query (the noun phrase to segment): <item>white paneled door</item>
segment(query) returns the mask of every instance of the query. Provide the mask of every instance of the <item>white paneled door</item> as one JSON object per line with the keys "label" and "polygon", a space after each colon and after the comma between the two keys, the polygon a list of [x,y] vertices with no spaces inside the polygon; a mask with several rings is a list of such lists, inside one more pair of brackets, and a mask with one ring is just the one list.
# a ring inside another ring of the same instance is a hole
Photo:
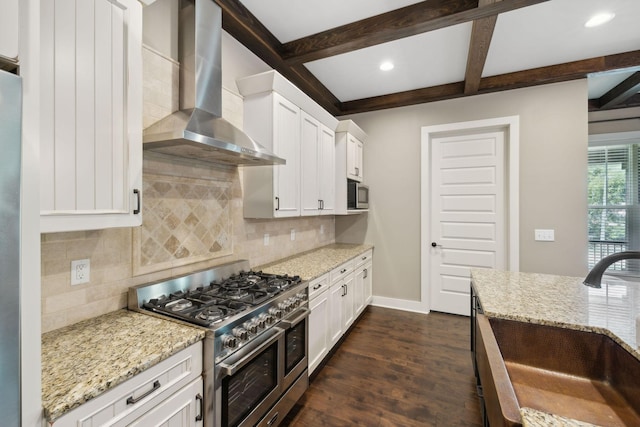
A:
{"label": "white paneled door", "polygon": [[483,267],[503,269],[507,268],[506,220],[505,135],[503,130],[488,130],[471,133],[467,130],[430,139],[430,215],[428,253],[430,270],[431,310],[469,315],[469,298],[470,268]]}

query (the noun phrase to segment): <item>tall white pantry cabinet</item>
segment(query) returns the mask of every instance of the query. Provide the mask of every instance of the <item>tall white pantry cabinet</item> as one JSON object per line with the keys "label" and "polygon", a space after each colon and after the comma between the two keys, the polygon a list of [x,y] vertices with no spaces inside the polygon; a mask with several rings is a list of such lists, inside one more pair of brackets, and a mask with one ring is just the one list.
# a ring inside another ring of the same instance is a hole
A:
{"label": "tall white pantry cabinet", "polygon": [[85,1],[63,0],[50,1],[42,0],[41,8],[41,232],[52,232],[97,229],[116,227],[141,225],[142,145],[142,5],[136,0],[105,0]]}

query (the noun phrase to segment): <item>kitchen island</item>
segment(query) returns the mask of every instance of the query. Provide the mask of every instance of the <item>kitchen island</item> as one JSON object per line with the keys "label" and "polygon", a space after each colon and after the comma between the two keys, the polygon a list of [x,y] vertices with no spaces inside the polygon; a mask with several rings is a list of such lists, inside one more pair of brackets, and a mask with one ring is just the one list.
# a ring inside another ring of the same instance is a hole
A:
{"label": "kitchen island", "polygon": [[[640,355],[636,340],[636,318],[640,311],[640,284],[611,278],[603,281],[601,290],[583,285],[583,278],[540,274],[501,271],[486,269],[472,269],[471,275],[473,291],[479,301],[481,310],[486,317],[558,327],[600,334],[611,338],[635,358],[640,360]],[[592,425],[582,422],[561,417],[522,407],[520,411],[524,427],[532,427],[553,425],[574,427]]]}

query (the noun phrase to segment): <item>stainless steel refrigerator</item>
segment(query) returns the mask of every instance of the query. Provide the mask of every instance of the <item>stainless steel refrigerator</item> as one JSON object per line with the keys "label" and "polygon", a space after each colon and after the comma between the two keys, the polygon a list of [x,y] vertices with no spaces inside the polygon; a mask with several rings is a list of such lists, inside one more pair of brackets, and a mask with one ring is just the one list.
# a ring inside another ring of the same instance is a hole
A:
{"label": "stainless steel refrigerator", "polygon": [[[20,426],[20,268],[19,261],[20,247],[20,193],[21,147],[21,116],[22,86],[20,77],[0,70],[0,283],[0,422],[1,426]],[[35,302],[36,307],[40,306],[39,302]]]}

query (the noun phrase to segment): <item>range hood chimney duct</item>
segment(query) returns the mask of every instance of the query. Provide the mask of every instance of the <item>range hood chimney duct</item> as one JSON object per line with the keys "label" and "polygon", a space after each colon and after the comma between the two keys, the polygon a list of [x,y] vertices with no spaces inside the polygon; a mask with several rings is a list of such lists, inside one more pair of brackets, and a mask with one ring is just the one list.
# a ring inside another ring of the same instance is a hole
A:
{"label": "range hood chimney duct", "polygon": [[222,13],[220,7],[212,0],[198,0],[194,3],[187,0],[180,1],[179,43],[180,78],[180,110],[162,119],[143,131],[143,149],[183,157],[192,158],[204,161],[237,165],[268,165],[285,164],[285,160],[272,153],[222,117],[222,82],[221,57]]}

